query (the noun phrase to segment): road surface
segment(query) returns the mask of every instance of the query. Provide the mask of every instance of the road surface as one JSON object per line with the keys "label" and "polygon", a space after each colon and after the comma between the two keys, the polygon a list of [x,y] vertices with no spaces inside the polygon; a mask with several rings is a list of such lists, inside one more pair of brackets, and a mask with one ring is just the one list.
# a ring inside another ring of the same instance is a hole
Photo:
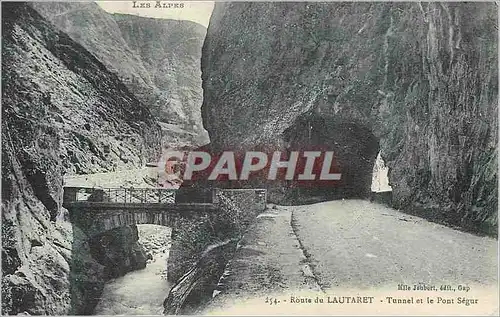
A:
{"label": "road surface", "polygon": [[[335,314],[375,314],[429,314],[434,315],[442,313],[491,314],[498,308],[498,261],[497,253],[498,243],[496,239],[476,236],[408,215],[382,205],[363,200],[339,200],[302,206],[276,206],[263,213],[246,233],[232,262],[228,265],[226,277],[221,280],[220,292],[209,306],[199,312],[207,314]],[[309,304],[291,304],[292,297],[302,293],[309,294],[312,300],[317,294],[372,297],[372,304],[326,306]],[[403,299],[453,299],[453,304],[421,304],[411,303],[394,306],[388,296]],[[407,285],[411,290],[418,282],[423,288],[436,287],[436,290],[398,291],[398,285]],[[479,298],[479,304],[466,305],[457,300],[459,296]],[[270,294],[282,302],[274,305],[268,301]],[[470,287],[468,292],[458,290],[459,287]],[[449,286],[452,290],[440,290],[441,286]]]}
{"label": "road surface", "polygon": [[451,284],[455,283],[490,284],[497,280],[497,240],[462,232],[412,216],[401,213],[391,208],[361,200],[340,200],[307,206],[292,207],[294,226],[304,247],[311,255],[314,272],[324,289],[342,286],[356,287],[381,286],[401,283],[410,284],[421,282],[429,284]]}

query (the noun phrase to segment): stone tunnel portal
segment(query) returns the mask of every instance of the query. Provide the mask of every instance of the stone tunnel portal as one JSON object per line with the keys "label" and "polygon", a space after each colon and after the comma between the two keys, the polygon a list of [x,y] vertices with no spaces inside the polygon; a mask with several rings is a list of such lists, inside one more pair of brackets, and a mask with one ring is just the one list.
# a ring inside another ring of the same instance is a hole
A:
{"label": "stone tunnel portal", "polygon": [[296,186],[292,185],[291,196],[307,200],[307,196],[328,199],[351,198],[366,198],[370,196],[374,164],[379,150],[379,141],[370,128],[357,121],[351,120],[339,119],[328,115],[307,113],[297,118],[294,124],[282,134],[289,151],[312,150],[319,149],[334,151],[337,165],[342,176],[340,181],[325,184],[317,183],[308,187]]}

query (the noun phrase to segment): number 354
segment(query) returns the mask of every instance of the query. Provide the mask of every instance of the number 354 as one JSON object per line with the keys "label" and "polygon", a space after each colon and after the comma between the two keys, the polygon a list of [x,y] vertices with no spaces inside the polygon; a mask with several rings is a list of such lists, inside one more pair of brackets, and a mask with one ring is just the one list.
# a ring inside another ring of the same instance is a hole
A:
{"label": "number 354", "polygon": [[270,305],[276,305],[280,302],[275,298],[269,297],[266,297],[265,303],[268,303]]}

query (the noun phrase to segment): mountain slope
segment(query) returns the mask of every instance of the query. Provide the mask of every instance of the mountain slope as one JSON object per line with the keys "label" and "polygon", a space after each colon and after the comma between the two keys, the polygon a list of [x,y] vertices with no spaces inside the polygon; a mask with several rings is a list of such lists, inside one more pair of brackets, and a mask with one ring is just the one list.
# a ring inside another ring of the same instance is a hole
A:
{"label": "mountain slope", "polygon": [[207,135],[202,125],[200,110],[202,99],[200,62],[202,44],[206,31],[204,27],[194,22],[147,18],[129,15],[107,13],[94,3],[50,3],[34,2],[33,7],[55,25],[96,56],[112,71],[118,75],[136,97],[149,107],[156,118],[163,123],[177,125],[190,133],[182,133],[164,126],[165,142],[167,146],[177,143],[175,139],[179,137],[198,144],[208,142]]}

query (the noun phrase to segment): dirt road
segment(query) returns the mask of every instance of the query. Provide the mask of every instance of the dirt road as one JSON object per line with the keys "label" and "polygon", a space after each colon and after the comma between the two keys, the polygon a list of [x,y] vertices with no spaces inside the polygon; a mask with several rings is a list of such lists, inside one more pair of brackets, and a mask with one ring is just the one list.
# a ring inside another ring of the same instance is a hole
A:
{"label": "dirt road", "polygon": [[[248,230],[227,270],[227,274],[221,281],[220,291],[209,306],[199,313],[213,314],[364,314],[421,314],[456,313],[479,314],[492,312],[498,307],[497,264],[497,240],[465,233],[364,200],[339,200],[302,206],[277,206],[266,211]],[[293,297],[301,292],[308,292],[313,300],[319,294],[339,294],[351,296],[373,295],[373,306],[339,305],[328,307],[319,305],[291,304]],[[386,296],[404,296],[413,298],[439,297],[453,299],[454,304],[437,308],[447,310],[437,311],[434,305],[414,304],[393,306]],[[480,296],[482,306],[467,305],[467,311],[457,304],[459,296]],[[424,283],[423,287],[436,287],[436,290],[398,291],[398,285],[407,285],[412,290],[417,283]],[[459,286],[472,288],[471,292],[459,291]],[[442,285],[449,285],[453,290],[440,290]],[[279,300],[275,304],[268,301],[270,297]],[[482,311],[474,311],[478,306]]]}
{"label": "dirt road", "polygon": [[383,286],[402,283],[411,284],[420,282],[437,285],[462,283],[477,284],[490,284],[496,282],[497,270],[497,240],[465,233],[409,215],[401,213],[391,208],[361,200],[340,200],[305,206],[292,207],[293,225],[305,249],[309,254],[314,273],[323,289],[348,286],[357,287]]}

